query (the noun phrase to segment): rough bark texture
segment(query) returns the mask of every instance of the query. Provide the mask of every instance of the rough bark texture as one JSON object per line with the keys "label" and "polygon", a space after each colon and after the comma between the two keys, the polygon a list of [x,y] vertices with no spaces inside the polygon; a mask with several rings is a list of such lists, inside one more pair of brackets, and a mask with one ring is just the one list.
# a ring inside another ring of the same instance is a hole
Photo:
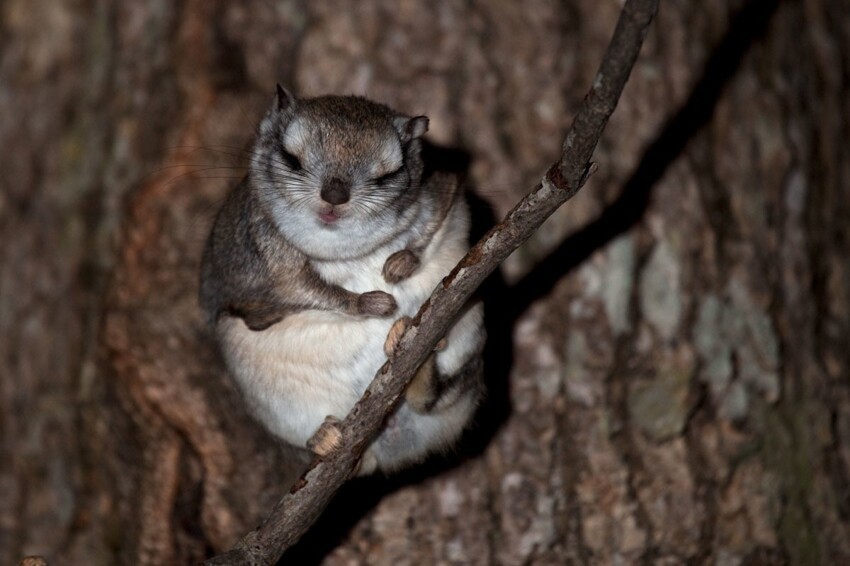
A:
{"label": "rough bark texture", "polygon": [[[677,562],[826,564],[850,562],[850,348],[850,230],[850,105],[850,17],[842,0],[724,2],[666,0],[595,158],[601,168],[588,187],[504,265],[504,278],[488,286],[490,401],[464,453],[399,477],[354,482],[339,495],[316,530],[287,557],[295,564],[525,564]],[[243,149],[277,79],[303,94],[357,92],[432,118],[432,140],[470,152],[470,183],[500,217],[558,156],[563,133],[595,72],[621,4],[615,1],[449,2],[132,2],[6,0],[0,3],[0,486],[0,564],[41,553],[54,564],[191,563],[227,547],[259,521],[304,464],[251,423],[201,324],[194,297],[199,254],[213,211],[244,165]]]}

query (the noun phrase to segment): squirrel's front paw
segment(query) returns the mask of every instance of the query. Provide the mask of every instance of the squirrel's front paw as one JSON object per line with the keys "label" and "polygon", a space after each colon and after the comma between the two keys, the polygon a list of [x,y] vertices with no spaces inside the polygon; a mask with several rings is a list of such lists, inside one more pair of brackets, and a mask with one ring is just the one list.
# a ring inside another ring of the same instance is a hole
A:
{"label": "squirrel's front paw", "polygon": [[339,427],[340,421],[336,416],[328,415],[320,427],[306,443],[306,447],[314,453],[321,457],[325,456],[337,448],[338,448],[342,440],[342,434]]}
{"label": "squirrel's front paw", "polygon": [[382,273],[385,280],[390,283],[397,283],[411,276],[420,265],[420,260],[414,253],[407,249],[403,249],[390,255],[383,267]]}
{"label": "squirrel's front paw", "polygon": [[382,317],[392,315],[398,308],[397,304],[393,296],[382,291],[369,291],[358,296],[357,307],[360,314],[370,316],[375,316]]}

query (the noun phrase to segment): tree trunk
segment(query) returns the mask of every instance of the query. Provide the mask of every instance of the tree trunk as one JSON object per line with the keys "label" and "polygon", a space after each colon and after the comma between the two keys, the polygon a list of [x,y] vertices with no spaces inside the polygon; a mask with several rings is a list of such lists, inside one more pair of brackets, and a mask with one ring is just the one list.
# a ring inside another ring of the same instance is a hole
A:
{"label": "tree trunk", "polygon": [[[850,14],[841,0],[666,1],[596,154],[599,170],[581,194],[560,210],[484,289],[490,338],[486,361],[489,397],[475,428],[457,454],[395,477],[356,480],[344,488],[318,525],[285,558],[292,564],[530,564],[601,563],[836,564],[850,562],[850,229],[850,104]],[[38,553],[52,564],[190,564],[227,548],[262,519],[304,466],[303,454],[281,446],[252,421],[225,372],[196,306],[199,255],[217,205],[243,172],[253,127],[280,80],[301,95],[356,92],[431,119],[431,141],[469,153],[476,220],[505,213],[559,155],[562,136],[591,81],[613,28],[620,1],[502,2],[184,1],[144,3],[66,0],[2,0],[0,4],[0,409],[0,564]]]}

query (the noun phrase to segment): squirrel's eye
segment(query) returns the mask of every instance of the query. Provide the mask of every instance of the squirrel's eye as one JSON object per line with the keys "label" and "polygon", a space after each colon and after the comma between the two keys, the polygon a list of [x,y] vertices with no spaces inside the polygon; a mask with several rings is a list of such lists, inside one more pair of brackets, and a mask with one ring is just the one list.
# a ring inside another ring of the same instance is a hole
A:
{"label": "squirrel's eye", "polygon": [[301,164],[298,158],[284,149],[281,149],[281,156],[289,168],[294,171],[297,171],[301,169]]}
{"label": "squirrel's eye", "polygon": [[402,168],[400,168],[381,176],[374,179],[374,183],[379,185],[384,184],[392,180],[396,176],[398,175]]}

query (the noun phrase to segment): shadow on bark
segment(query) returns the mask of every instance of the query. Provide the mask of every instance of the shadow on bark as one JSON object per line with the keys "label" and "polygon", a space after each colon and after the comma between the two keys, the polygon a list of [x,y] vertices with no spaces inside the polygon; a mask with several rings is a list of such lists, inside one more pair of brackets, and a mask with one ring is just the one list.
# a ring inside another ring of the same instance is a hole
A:
{"label": "shadow on bark", "polygon": [[708,59],[702,75],[684,104],[667,122],[656,139],[646,150],[637,167],[624,185],[620,196],[594,221],[566,239],[521,280],[511,287],[511,320],[515,320],[533,303],[547,294],[563,276],[582,263],[595,252],[638,223],[648,209],[653,188],[669,167],[683,152],[691,139],[709,123],[725,87],[733,79],[750,49],[766,32],[768,25],[780,4],[780,0],[751,0],[735,14],[726,33]]}

